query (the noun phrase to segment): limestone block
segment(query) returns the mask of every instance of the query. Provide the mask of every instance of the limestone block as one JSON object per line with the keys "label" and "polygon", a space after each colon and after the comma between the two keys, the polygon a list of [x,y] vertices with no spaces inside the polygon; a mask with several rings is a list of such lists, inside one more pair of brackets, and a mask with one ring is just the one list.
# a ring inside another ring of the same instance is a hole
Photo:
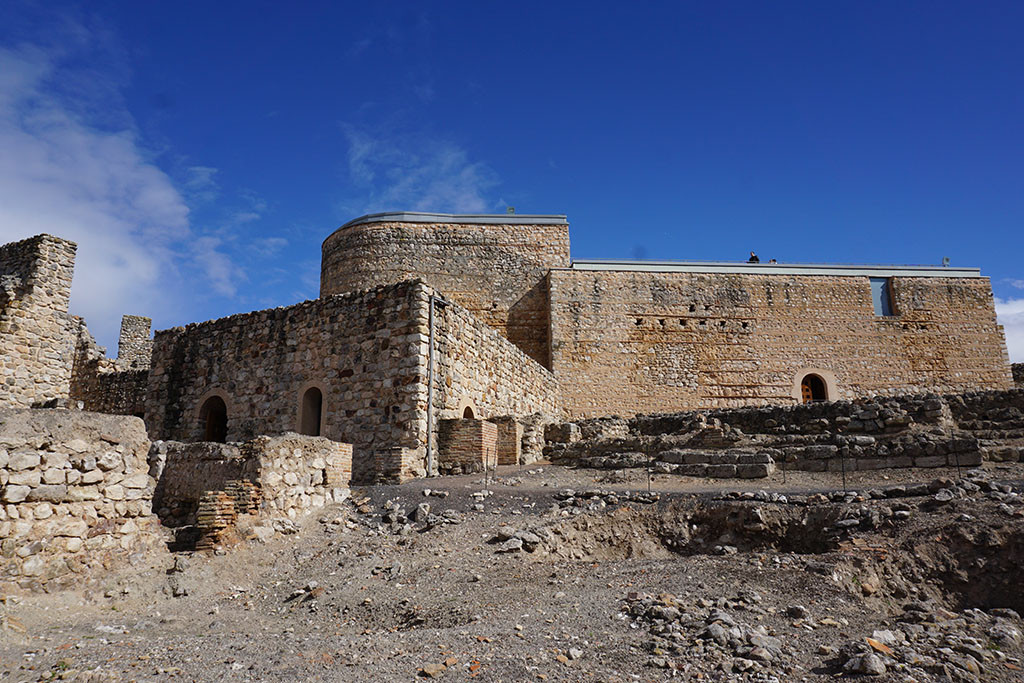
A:
{"label": "limestone block", "polygon": [[0,469],[8,468],[9,458],[9,454],[7,450],[3,448],[0,448]]}
{"label": "limestone block", "polygon": [[86,442],[84,440],[76,438],[69,441],[63,445],[70,451],[76,453],[85,453],[91,450],[92,447]]}
{"label": "limestone block", "polygon": [[65,546],[67,551],[71,553],[77,553],[82,549],[83,545],[83,540],[78,537],[70,537],[72,538],[67,538]]}
{"label": "limestone block", "polygon": [[2,501],[9,503],[18,503],[26,500],[29,492],[31,490],[29,486],[11,484],[9,483],[4,487]]}
{"label": "limestone block", "polygon": [[100,500],[102,497],[98,488],[94,486],[73,486],[68,489],[67,499],[72,502],[91,501]]}
{"label": "limestone block", "polygon": [[46,452],[42,454],[42,464],[48,468],[65,468],[69,466],[70,459],[68,455],[64,453]]}
{"label": "limestone block", "polygon": [[42,478],[42,483],[49,484],[62,484],[66,482],[65,470],[57,468],[52,468],[43,471]]}
{"label": "limestone block", "polygon": [[61,523],[53,530],[53,535],[63,537],[77,537],[82,538],[87,535],[89,527],[85,521],[78,519],[70,519]]}
{"label": "limestone block", "polygon": [[96,484],[102,481],[104,477],[102,472],[96,469],[94,469],[87,471],[81,473],[81,483],[84,485]]}
{"label": "limestone block", "polygon": [[8,485],[16,485],[34,487],[39,486],[41,482],[41,473],[37,470],[27,470],[25,471],[15,472],[10,474],[8,480]]}
{"label": "limestone block", "polygon": [[68,491],[67,486],[63,485],[41,485],[30,490],[27,501],[44,501],[57,503],[62,502],[66,499]]}
{"label": "limestone block", "polygon": [[145,472],[140,472],[126,477],[120,482],[123,487],[127,489],[144,489],[150,486],[151,482],[149,475]]}
{"label": "limestone block", "polygon": [[110,471],[118,468],[122,468],[124,463],[122,457],[115,452],[107,451],[100,456],[97,461],[97,467],[104,472]]}
{"label": "limestone block", "polygon": [[9,455],[9,460],[7,468],[16,472],[39,467],[41,460],[40,454],[36,452],[16,452]]}
{"label": "limestone block", "polygon": [[53,508],[49,503],[43,502],[33,507],[33,516],[38,520],[44,520],[50,518],[53,514]]}

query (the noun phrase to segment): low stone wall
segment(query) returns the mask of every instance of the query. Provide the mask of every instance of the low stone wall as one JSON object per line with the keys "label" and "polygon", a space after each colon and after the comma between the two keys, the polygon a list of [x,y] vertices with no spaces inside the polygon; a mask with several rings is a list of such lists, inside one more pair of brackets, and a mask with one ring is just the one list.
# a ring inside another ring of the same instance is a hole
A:
{"label": "low stone wall", "polygon": [[[783,464],[791,468],[817,471],[978,465],[982,459],[1024,461],[1024,391],[1015,389],[1006,391],[974,392],[944,396],[932,394],[804,404],[799,406],[754,408],[637,416],[631,419],[605,418],[552,425],[545,431],[549,444],[544,451],[552,461],[598,467],[641,466],[652,460],[659,471],[693,474],[698,468],[744,462],[757,455],[757,465]],[[728,468],[716,468],[713,476],[720,476]]]}
{"label": "low stone wall", "polygon": [[340,502],[347,498],[352,474],[352,445],[333,441],[325,438],[304,436],[291,433],[274,437],[262,436],[241,445],[242,457],[258,463],[258,483],[262,491],[262,512],[270,514],[292,517],[333,502]]}
{"label": "low stone wall", "polygon": [[80,582],[82,573],[129,565],[166,553],[165,539],[150,508],[154,485],[145,460],[150,446],[142,419],[68,410],[32,410],[0,409],[0,591],[13,584],[24,588],[65,587]]}
{"label": "low stone wall", "polygon": [[497,444],[498,428],[496,424],[484,420],[466,419],[440,420],[439,431],[439,470],[443,473],[457,474],[482,471],[486,469],[493,469],[497,464]]}
{"label": "low stone wall", "polygon": [[1015,363],[1011,365],[1011,367],[1013,380],[1016,387],[1020,388],[1024,388],[1024,363]]}
{"label": "low stone wall", "polygon": [[185,443],[166,441],[154,443],[149,455],[150,471],[157,480],[154,507],[166,525],[174,527],[195,524],[198,505],[206,492],[228,490],[230,482],[247,481],[260,486],[260,512],[270,515],[292,517],[347,497],[352,470],[352,445],[323,438],[287,433],[276,437],[261,436],[240,444],[225,444],[206,442]]}

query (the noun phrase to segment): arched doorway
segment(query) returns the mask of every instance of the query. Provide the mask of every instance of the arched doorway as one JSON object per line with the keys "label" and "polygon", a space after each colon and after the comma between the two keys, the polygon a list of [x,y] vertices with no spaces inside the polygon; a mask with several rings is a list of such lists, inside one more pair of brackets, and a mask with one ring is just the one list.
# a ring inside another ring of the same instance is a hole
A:
{"label": "arched doorway", "polygon": [[462,419],[475,419],[475,415],[473,410],[471,406],[466,406],[463,412]]}
{"label": "arched doorway", "polygon": [[205,441],[225,443],[227,436],[227,408],[223,398],[215,395],[208,398],[203,404],[200,410],[199,416]]}
{"label": "arched doorway", "polygon": [[323,395],[320,389],[316,387],[310,387],[302,395],[300,410],[300,433],[305,435],[316,436],[320,436],[322,424]]}
{"label": "arched doorway", "polygon": [[801,381],[801,398],[803,403],[822,402],[828,400],[826,383],[821,377],[815,374],[807,374]]}

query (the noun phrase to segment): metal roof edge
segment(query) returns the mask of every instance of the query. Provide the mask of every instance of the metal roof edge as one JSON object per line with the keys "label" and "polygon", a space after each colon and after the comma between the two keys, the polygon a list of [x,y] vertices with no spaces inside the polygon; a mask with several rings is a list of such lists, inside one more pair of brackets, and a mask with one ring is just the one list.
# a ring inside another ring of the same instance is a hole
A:
{"label": "metal roof edge", "polygon": [[590,260],[574,260],[569,268],[560,270],[596,271],[659,272],[783,275],[863,276],[874,277],[928,277],[981,278],[980,268],[912,265],[876,265],[761,263],[681,261],[658,261]]}

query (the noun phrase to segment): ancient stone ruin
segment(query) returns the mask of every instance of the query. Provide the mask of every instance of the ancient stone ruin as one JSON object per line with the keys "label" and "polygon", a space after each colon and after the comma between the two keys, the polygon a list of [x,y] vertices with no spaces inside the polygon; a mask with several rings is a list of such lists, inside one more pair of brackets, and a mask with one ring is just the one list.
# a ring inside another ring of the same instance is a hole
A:
{"label": "ancient stone ruin", "polygon": [[76,245],[46,234],[0,247],[0,531],[5,577],[31,582],[74,574],[79,566],[125,557],[167,535],[166,527],[188,528],[203,548],[225,542],[237,516],[256,513],[283,520],[346,497],[349,483],[398,483],[426,475],[472,472],[540,459],[592,467],[645,466],[689,476],[762,477],[779,467],[822,469],[974,464],[982,457],[1019,459],[1019,441],[987,447],[988,432],[1021,430],[1014,418],[969,417],[977,402],[1020,408],[1018,367],[1011,371],[988,280],[975,268],[678,262],[583,261],[571,259],[565,216],[390,213],[365,216],[344,224],[323,242],[319,299],[155,332],[145,316],[124,316],[116,360],[97,345],[82,319],[68,313]]}

